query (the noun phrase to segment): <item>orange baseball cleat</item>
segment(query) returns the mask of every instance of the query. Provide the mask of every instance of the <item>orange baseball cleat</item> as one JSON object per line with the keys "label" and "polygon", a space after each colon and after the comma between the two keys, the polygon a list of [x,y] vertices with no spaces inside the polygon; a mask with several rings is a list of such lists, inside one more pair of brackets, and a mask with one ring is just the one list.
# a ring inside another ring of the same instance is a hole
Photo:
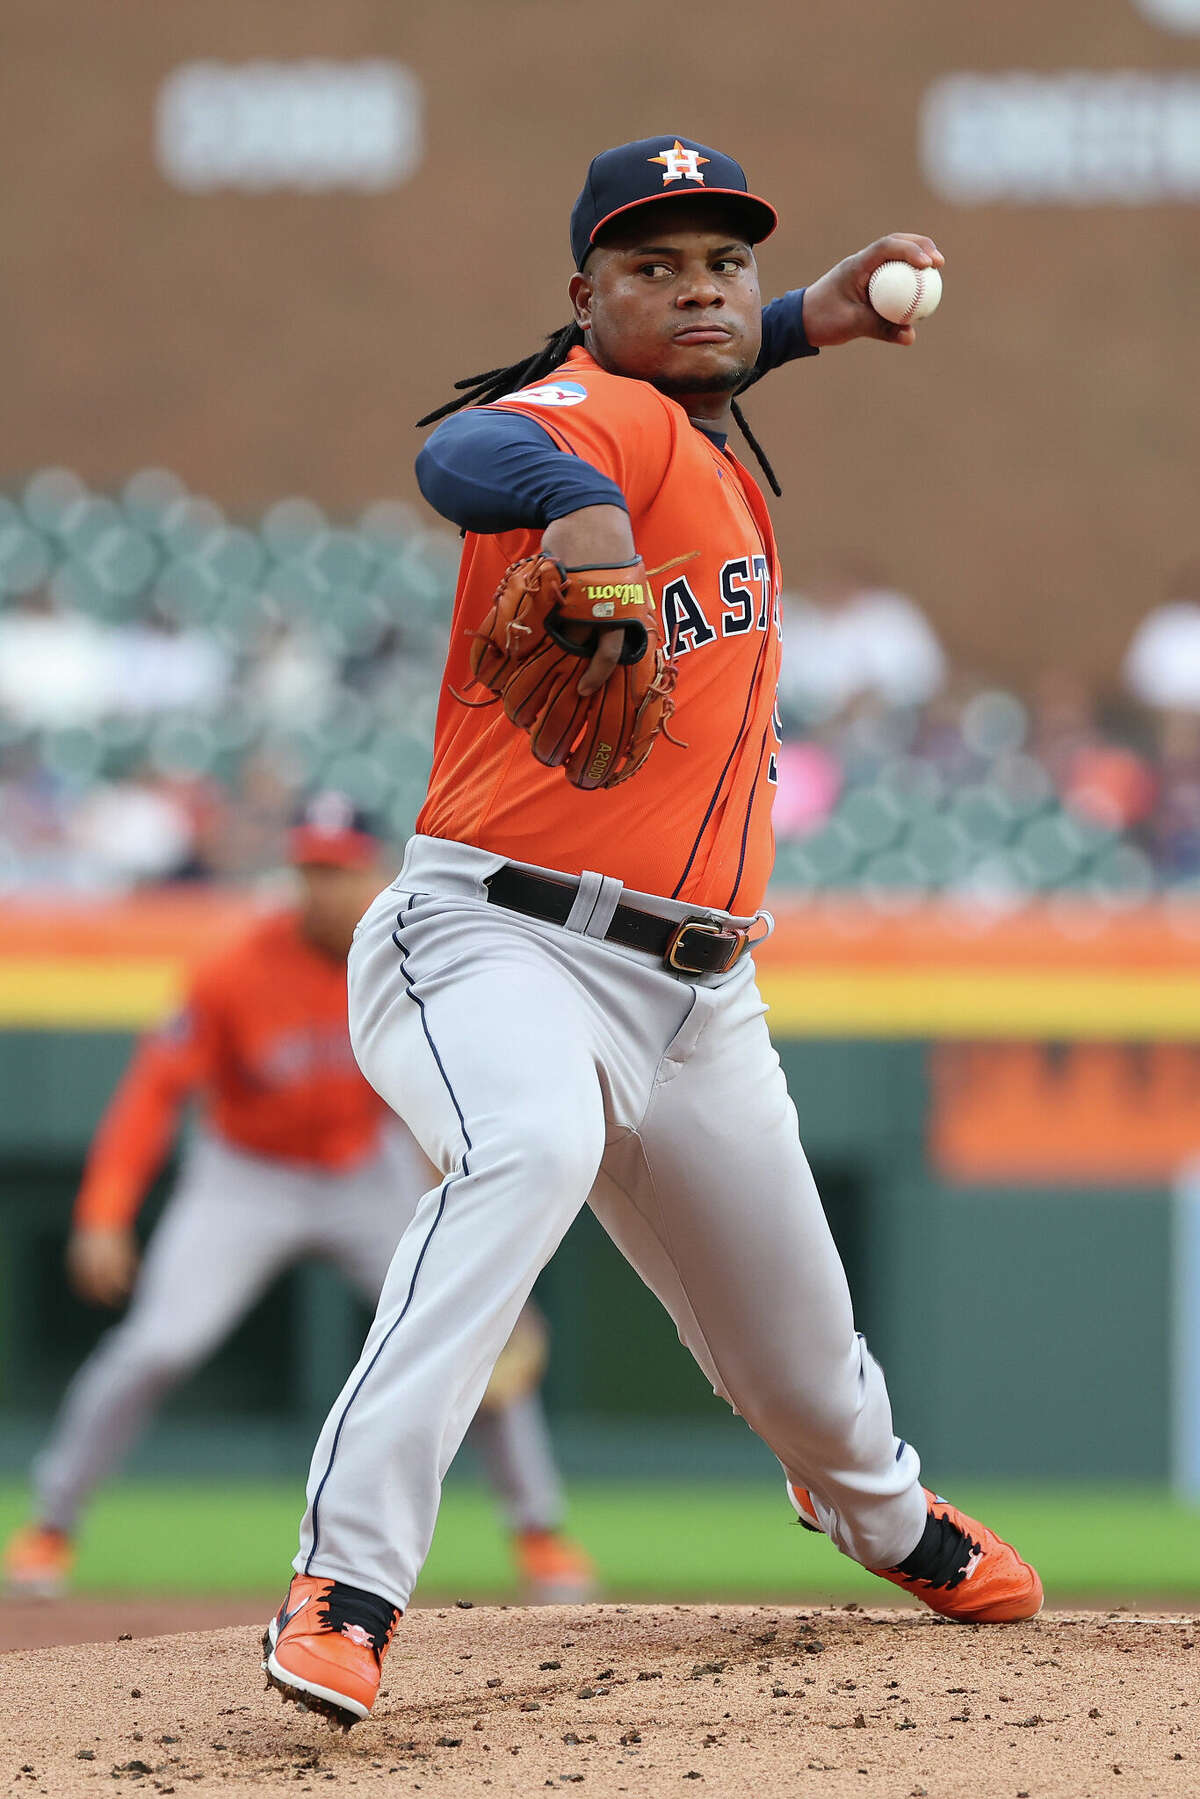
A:
{"label": "orange baseball cleat", "polygon": [[383,1598],[339,1581],[295,1574],[285,1600],[264,1634],[262,1667],[269,1683],[288,1701],[318,1713],[345,1729],[368,1716],[378,1694],[382,1663],[402,1612]]}
{"label": "orange baseball cleat", "polygon": [[[965,1623],[1002,1623],[1032,1618],[1041,1610],[1044,1596],[1040,1576],[1007,1542],[945,1500],[925,1489],[928,1512],[924,1533],[916,1549],[895,1568],[871,1571],[908,1591],[941,1616]],[[802,1524],[818,1532],[822,1528],[808,1491],[788,1483],[787,1492]]]}
{"label": "orange baseball cleat", "polygon": [[3,1565],[5,1591],[10,1597],[52,1599],[61,1597],[66,1589],[74,1561],[74,1552],[70,1536],[64,1531],[34,1524],[19,1529],[10,1539],[5,1550]]}
{"label": "orange baseball cleat", "polygon": [[526,1529],[515,1534],[514,1550],[526,1602],[532,1604],[561,1604],[582,1603],[595,1596],[597,1584],[594,1566],[584,1550],[560,1531],[546,1529]]}

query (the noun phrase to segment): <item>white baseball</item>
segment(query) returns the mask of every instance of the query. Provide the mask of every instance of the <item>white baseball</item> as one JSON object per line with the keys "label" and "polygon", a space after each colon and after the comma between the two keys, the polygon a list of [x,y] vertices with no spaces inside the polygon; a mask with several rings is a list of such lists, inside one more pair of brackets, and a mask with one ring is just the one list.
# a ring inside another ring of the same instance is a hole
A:
{"label": "white baseball", "polygon": [[871,305],[880,316],[896,325],[912,324],[927,318],[936,310],[942,295],[942,279],[937,267],[917,268],[905,261],[893,260],[880,265],[870,277],[868,293]]}

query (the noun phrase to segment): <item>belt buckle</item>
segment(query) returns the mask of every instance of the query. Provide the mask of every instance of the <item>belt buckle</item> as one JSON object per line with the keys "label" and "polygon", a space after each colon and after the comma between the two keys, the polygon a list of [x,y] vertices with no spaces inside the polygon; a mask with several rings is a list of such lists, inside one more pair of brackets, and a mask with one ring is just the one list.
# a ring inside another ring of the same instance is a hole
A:
{"label": "belt buckle", "polygon": [[[681,922],[672,934],[664,958],[666,965],[676,972],[693,973],[724,973],[735,963],[745,946],[745,934],[737,932],[730,933],[726,927],[706,919],[694,918]],[[701,968],[678,959],[689,932],[702,936],[721,938],[730,935],[734,936],[730,954],[719,968]]]}

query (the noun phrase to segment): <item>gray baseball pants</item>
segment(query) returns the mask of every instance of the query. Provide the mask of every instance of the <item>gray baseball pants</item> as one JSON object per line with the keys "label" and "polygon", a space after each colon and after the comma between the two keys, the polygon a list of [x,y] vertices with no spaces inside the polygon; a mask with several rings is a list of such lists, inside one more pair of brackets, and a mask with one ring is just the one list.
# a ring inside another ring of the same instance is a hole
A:
{"label": "gray baseball pants", "polygon": [[[419,837],[410,842],[400,876],[365,915],[350,956],[350,1020],[355,1052],[369,1080],[405,1121],[442,1178],[422,1199],[394,1257],[364,1351],[329,1416],[314,1453],[296,1568],[407,1603],[432,1537],[442,1483],[498,1355],[538,1273],[585,1202],[667,1310],[713,1387],[771,1447],[791,1479],[811,1491],[823,1524],[841,1549],[869,1567],[891,1567],[915,1548],[927,1517],[916,1452],[895,1437],[883,1374],[855,1330],[847,1284],[801,1145],[749,955],[724,977],[677,977],[654,956],[600,941],[622,889],[615,879],[586,874],[567,926],[547,925],[488,904],[483,881],[503,859],[467,846]],[[645,896],[624,896],[681,919],[690,908]]]}

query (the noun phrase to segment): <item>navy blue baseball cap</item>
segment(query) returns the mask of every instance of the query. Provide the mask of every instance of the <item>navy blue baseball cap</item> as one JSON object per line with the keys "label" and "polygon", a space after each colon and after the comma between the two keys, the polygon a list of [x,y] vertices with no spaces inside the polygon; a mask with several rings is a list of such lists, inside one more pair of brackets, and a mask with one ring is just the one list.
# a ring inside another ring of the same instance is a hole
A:
{"label": "navy blue baseball cap", "polygon": [[306,799],[294,818],[288,837],[288,859],[295,866],[317,865],[361,869],[373,866],[380,852],[380,845],[369,816],[340,791],[324,790],[313,794]]}
{"label": "navy blue baseball cap", "polygon": [[594,158],[571,216],[571,245],[577,269],[581,269],[600,232],[615,218],[645,204],[665,198],[717,196],[736,202],[748,243],[756,243],[768,237],[777,227],[778,215],[770,204],[749,192],[744,171],[734,159],[693,141],[669,135],[639,140],[604,151]]}

